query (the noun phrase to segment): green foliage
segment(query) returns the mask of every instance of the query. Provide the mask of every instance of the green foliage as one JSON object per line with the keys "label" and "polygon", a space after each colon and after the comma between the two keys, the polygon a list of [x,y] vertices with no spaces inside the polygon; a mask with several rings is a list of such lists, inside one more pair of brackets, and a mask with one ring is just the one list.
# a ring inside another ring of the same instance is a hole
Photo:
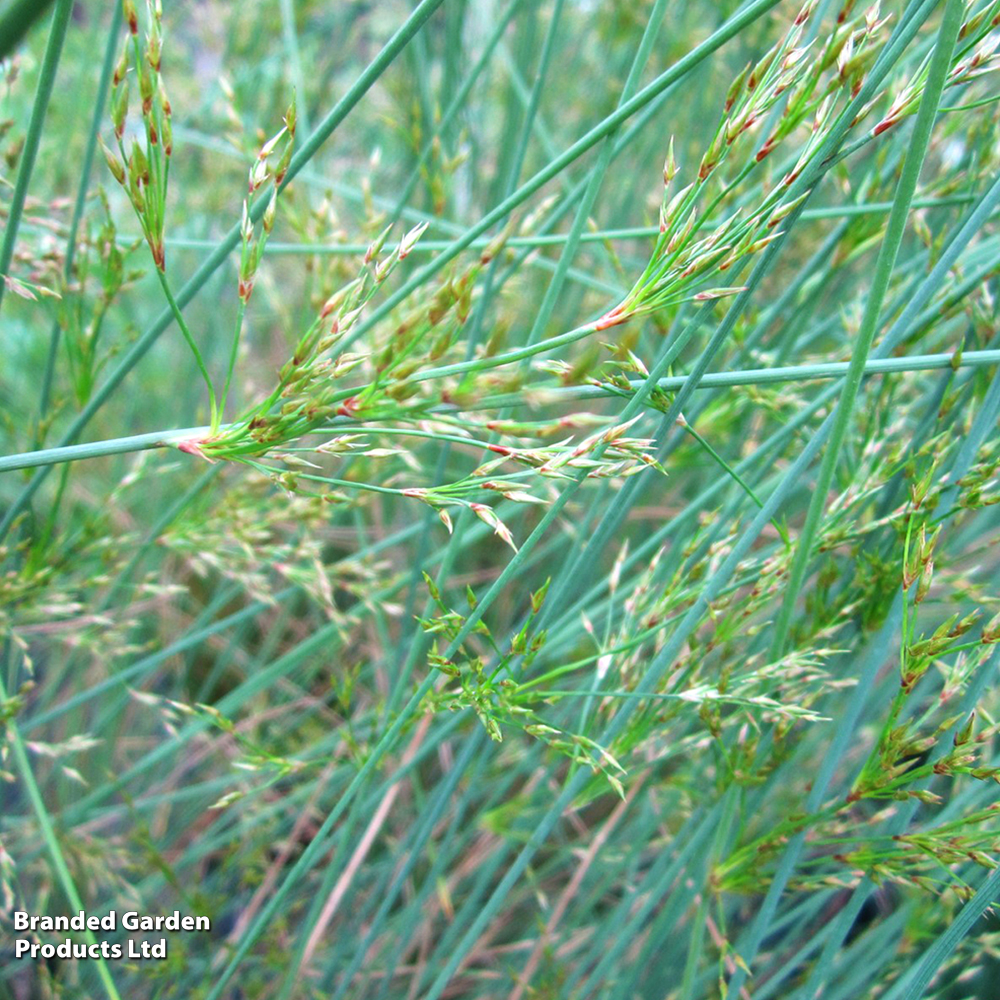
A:
{"label": "green foliage", "polygon": [[138,911],[208,915],[211,933],[172,936],[166,963],[0,961],[0,996],[395,997],[890,997],[994,995],[997,981],[998,744],[1000,419],[997,43],[999,0],[858,3],[476,2],[147,5],[109,11],[58,2],[3,65],[0,157],[3,277],[0,382],[0,914]]}

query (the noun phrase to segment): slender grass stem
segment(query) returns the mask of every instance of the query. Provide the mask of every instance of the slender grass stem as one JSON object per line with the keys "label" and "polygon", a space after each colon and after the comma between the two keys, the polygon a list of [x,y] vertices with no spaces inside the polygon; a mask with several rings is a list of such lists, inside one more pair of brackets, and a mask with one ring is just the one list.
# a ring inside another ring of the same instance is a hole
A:
{"label": "slender grass stem", "polygon": [[[6,728],[16,767],[30,802],[60,885],[69,904],[75,912],[83,911],[85,907],[67,863],[49,810],[35,777],[27,751],[16,721],[9,717],[6,721]],[[121,1000],[106,961],[98,952],[94,961],[98,977],[109,1000]],[[83,932],[87,944],[100,948],[93,932],[89,929]],[[0,676],[0,705],[8,702],[7,687]]]}
{"label": "slender grass stem", "polygon": [[172,294],[165,274],[161,269],[156,268],[157,276],[175,319],[193,355],[209,394],[211,420],[210,427],[213,434],[218,431],[221,414],[216,399],[214,387],[197,344],[185,321],[180,307]]}
{"label": "slender grass stem", "polygon": [[225,380],[219,407],[218,416],[220,421],[225,419],[225,411],[237,359],[247,303],[242,297],[238,306]]}
{"label": "slender grass stem", "polygon": [[[753,501],[758,508],[762,507],[763,503],[751,487],[727,461],[712,447],[710,443],[685,420],[683,424],[684,428],[699,444],[706,452],[744,491]],[[772,523],[786,545],[790,543],[786,528],[776,521]]]}
{"label": "slender grass stem", "polygon": [[[37,467],[164,447],[176,447],[179,442],[202,439],[213,432],[209,425],[201,425],[30,452],[0,457],[0,472]],[[705,390],[836,379],[847,375],[850,362],[827,362],[812,365],[713,373],[705,374],[698,387]],[[863,376],[903,374],[927,371],[989,368],[1000,363],[1000,350],[966,351],[960,354],[941,354],[869,359],[863,370]],[[553,403],[608,398],[609,391],[598,386],[560,387],[540,386],[537,391]],[[356,429],[365,433],[415,433],[388,427],[383,429],[345,422],[314,428],[316,434],[350,433]],[[469,410],[491,410],[526,404],[524,396],[519,394],[488,397],[468,407]],[[686,384],[688,376],[666,376],[654,381],[657,387],[666,391],[676,391]],[[632,388],[637,392],[648,380],[631,380]],[[455,437],[453,441],[474,444],[471,439]],[[444,414],[455,412],[453,406],[440,411]],[[227,426],[220,426],[217,431],[224,432]]]}
{"label": "slender grass stem", "polygon": [[[84,212],[101,122],[106,111],[107,99],[114,66],[114,61],[122,19],[122,5],[115,3],[113,10],[95,101],[94,111],[83,157],[79,183],[66,239],[66,251],[63,272],[64,279],[68,284],[72,277],[78,230]],[[48,413],[60,335],[59,321],[54,321],[50,332],[49,349],[43,374],[39,405],[39,416],[42,421]]]}
{"label": "slender grass stem", "polygon": [[298,108],[298,116],[305,134],[311,134],[310,118],[305,99],[306,89],[294,9],[293,0],[280,0],[282,31],[288,66],[295,93],[304,96]]}
{"label": "slender grass stem", "polygon": [[0,59],[6,59],[29,32],[34,23],[44,15],[53,0],[14,0],[5,7],[0,19]]}
{"label": "slender grass stem", "polygon": [[[46,47],[41,66],[34,100],[23,147],[20,154],[18,172],[7,213],[5,230],[0,247],[0,307],[3,302],[6,286],[5,278],[11,277],[10,270],[28,191],[41,142],[46,117],[55,82],[73,5],[72,0],[57,0]],[[16,23],[16,15],[24,11],[22,6],[6,11],[8,19],[15,18],[15,25],[7,24],[13,35],[26,29],[25,22]],[[9,36],[0,35],[5,41],[1,48],[5,48]]]}
{"label": "slender grass stem", "polygon": [[[364,256],[368,249],[368,243],[291,243],[275,241],[268,243],[268,255]],[[800,218],[805,221],[861,217],[876,214],[888,214],[891,210],[892,202],[869,202],[859,204],[810,208],[803,211]],[[581,232],[576,239],[583,244],[650,239],[659,236],[658,226],[639,226],[635,227]],[[566,245],[572,237],[568,232],[509,237],[504,243],[507,248],[516,249]],[[945,208],[968,204],[975,200],[973,195],[953,195],[945,197],[913,199],[912,207],[926,209]],[[164,241],[168,248],[192,250],[213,250],[217,244],[211,240],[179,237],[169,237]],[[422,239],[413,249],[413,254],[433,254],[449,249],[453,241],[447,240]],[[469,250],[482,250],[490,244],[491,238],[479,237],[468,244]],[[121,246],[132,246],[136,237],[118,236]]]}

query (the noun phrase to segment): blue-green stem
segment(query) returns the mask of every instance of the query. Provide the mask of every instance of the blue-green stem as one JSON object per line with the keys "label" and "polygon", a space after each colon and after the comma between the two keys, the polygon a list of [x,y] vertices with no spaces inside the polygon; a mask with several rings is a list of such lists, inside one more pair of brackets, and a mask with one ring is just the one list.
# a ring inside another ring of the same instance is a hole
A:
{"label": "blue-green stem", "polygon": [[226,405],[235,368],[246,308],[247,302],[241,297],[236,318],[229,359],[228,361],[226,377],[219,406],[219,420],[224,419]]}
{"label": "blue-green stem", "polygon": [[199,348],[184,319],[180,308],[170,289],[165,273],[157,267],[156,273],[175,319],[194,356],[197,365],[208,390],[210,405],[210,425],[212,434],[218,433],[220,422],[220,414],[213,385]]}
{"label": "blue-green stem", "polygon": [[[203,438],[212,431],[210,426],[200,425],[16,454],[0,457],[0,472],[39,467],[163,447],[176,447],[179,442]],[[835,379],[846,375],[849,362],[827,362],[819,364],[705,374],[699,383],[700,389]],[[985,368],[1000,364],[1000,350],[968,351],[960,355],[938,354],[869,359],[863,373],[867,376],[950,369]],[[596,386],[545,389],[555,402],[605,398],[609,390]],[[491,409],[525,404],[523,396],[510,394],[488,397],[468,407],[470,411]],[[656,381],[658,388],[674,392],[685,384],[688,376],[666,376]],[[316,433],[334,433],[354,430],[350,421],[339,425],[316,429]],[[366,434],[382,430],[391,432],[393,428],[366,427]],[[637,391],[646,380],[632,380],[632,386]]]}

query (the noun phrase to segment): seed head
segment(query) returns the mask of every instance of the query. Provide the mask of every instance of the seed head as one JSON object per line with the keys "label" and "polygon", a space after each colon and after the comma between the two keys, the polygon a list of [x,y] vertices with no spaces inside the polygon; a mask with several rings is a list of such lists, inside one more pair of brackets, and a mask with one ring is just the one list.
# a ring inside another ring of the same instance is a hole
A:
{"label": "seed head", "polygon": [[705,301],[712,300],[729,296],[739,294],[747,290],[747,286],[740,286],[736,287],[722,287],[710,289],[697,293],[693,297],[693,301]]}
{"label": "seed head", "polygon": [[403,237],[399,245],[399,261],[403,260],[412,250],[428,227],[429,222],[423,222],[412,229]]}
{"label": "seed head", "polygon": [[158,77],[157,82],[159,99],[164,118],[169,118],[171,114],[171,105],[169,100],[161,77]]}
{"label": "seed head", "polygon": [[248,207],[248,202],[244,199],[241,226],[241,237],[244,245],[249,245],[252,241],[254,230]]}
{"label": "seed head", "polygon": [[114,126],[116,138],[120,141],[124,134],[128,108],[129,83],[127,77],[123,77],[121,84],[115,90],[112,97],[112,121]]}
{"label": "seed head", "polygon": [[992,618],[983,629],[982,640],[983,644],[993,644],[1000,641],[1000,612]]}
{"label": "seed head", "polygon": [[130,33],[134,36],[138,34],[138,15],[134,0],[123,0],[123,6],[124,18]]}
{"label": "seed head", "polygon": [[795,19],[794,26],[798,27],[804,24],[812,14],[816,6],[816,0],[809,0],[803,7]]}
{"label": "seed head", "polygon": [[249,181],[248,186],[250,195],[254,193],[267,181],[268,169],[266,159],[259,159],[254,162],[249,172]]}
{"label": "seed head", "polygon": [[144,185],[148,186],[150,178],[148,161],[142,149],[135,138],[132,139],[132,147],[129,160],[129,168],[130,176]]}
{"label": "seed head", "polygon": [[778,54],[783,43],[779,41],[774,45],[756,65],[753,69],[747,81],[747,90],[752,93],[765,77]]}
{"label": "seed head", "polygon": [[852,10],[856,3],[856,0],[845,0],[845,1],[838,15],[837,22],[840,23],[844,23],[850,16]]}
{"label": "seed head", "polygon": [[392,227],[388,226],[382,232],[369,246],[366,252],[363,263],[366,265],[376,258],[381,251]]}
{"label": "seed head", "polygon": [[485,265],[494,259],[500,252],[506,243],[509,233],[509,227],[505,227],[505,229],[490,241],[490,242],[484,249],[480,257],[480,264]]}
{"label": "seed head", "polygon": [[491,527],[493,528],[494,532],[517,553],[517,547],[509,530],[490,507],[479,503],[471,503],[469,506],[478,517]]}
{"label": "seed head", "polygon": [[667,253],[672,253],[680,246],[684,245],[691,234],[693,230],[698,217],[696,208],[692,208],[684,225],[681,229],[674,233],[669,242],[667,248]]}
{"label": "seed head", "polygon": [[[274,171],[274,182],[276,186],[281,186],[286,176],[292,157],[294,146],[291,140],[286,145]],[[290,135],[293,133],[289,130]]]}
{"label": "seed head", "polygon": [[148,62],[150,66],[155,72],[159,73],[161,64],[162,46],[162,38],[160,30],[160,21],[154,20],[147,36],[147,44],[146,53]]}
{"label": "seed head", "polygon": [[152,77],[148,63],[142,62],[138,66],[140,92],[143,115],[147,115],[151,112],[154,90]]}
{"label": "seed head", "polygon": [[110,170],[118,183],[124,185],[126,179],[125,168],[119,157],[108,148],[103,139],[99,135],[98,140],[103,154]]}
{"label": "seed head", "polygon": [[169,158],[172,153],[172,128],[170,116],[165,114],[162,121],[162,146],[165,156]]}
{"label": "seed head", "polygon": [[126,77],[128,69],[129,55],[129,49],[127,43],[122,51],[115,68],[112,82],[114,87],[118,87]]}
{"label": "seed head", "polygon": [[664,187],[668,187],[678,172],[678,168],[674,156],[674,138],[672,135],[669,142],[667,156],[664,163],[663,173]]}
{"label": "seed head", "polygon": [[811,195],[811,189],[791,201],[780,206],[771,217],[767,224],[768,228],[773,228],[779,224],[785,219]]}
{"label": "seed head", "polygon": [[924,564],[921,572],[915,596],[915,603],[920,604],[925,598],[929,592],[933,576],[934,568],[934,563],[933,559],[928,559]]}
{"label": "seed head", "polygon": [[730,86],[725,100],[723,113],[728,114],[741,92],[749,73],[750,73],[752,64],[748,63]]}
{"label": "seed head", "polygon": [[275,221],[277,204],[277,190],[275,187],[272,191],[267,207],[265,210],[262,221],[263,228],[265,233],[270,234],[272,230]]}
{"label": "seed head", "polygon": [[377,285],[382,284],[388,277],[398,262],[404,256],[401,251],[401,248],[396,248],[389,256],[376,263],[374,277]]}

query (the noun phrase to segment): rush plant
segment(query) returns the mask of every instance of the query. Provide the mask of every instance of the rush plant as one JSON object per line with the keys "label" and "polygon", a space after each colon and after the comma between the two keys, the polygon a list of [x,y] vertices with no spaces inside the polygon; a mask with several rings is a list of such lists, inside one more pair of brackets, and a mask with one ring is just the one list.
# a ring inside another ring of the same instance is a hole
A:
{"label": "rush plant", "polygon": [[1000,455],[998,0],[611,2],[428,0],[411,4],[123,4],[106,12],[57,1],[46,19],[4,9],[0,270],[0,435],[0,924],[11,931],[13,911],[206,915],[211,931],[170,935],[165,961],[14,960],[16,932],[4,937],[0,996],[396,997],[953,998],[995,994],[1000,837],[998,516]]}

